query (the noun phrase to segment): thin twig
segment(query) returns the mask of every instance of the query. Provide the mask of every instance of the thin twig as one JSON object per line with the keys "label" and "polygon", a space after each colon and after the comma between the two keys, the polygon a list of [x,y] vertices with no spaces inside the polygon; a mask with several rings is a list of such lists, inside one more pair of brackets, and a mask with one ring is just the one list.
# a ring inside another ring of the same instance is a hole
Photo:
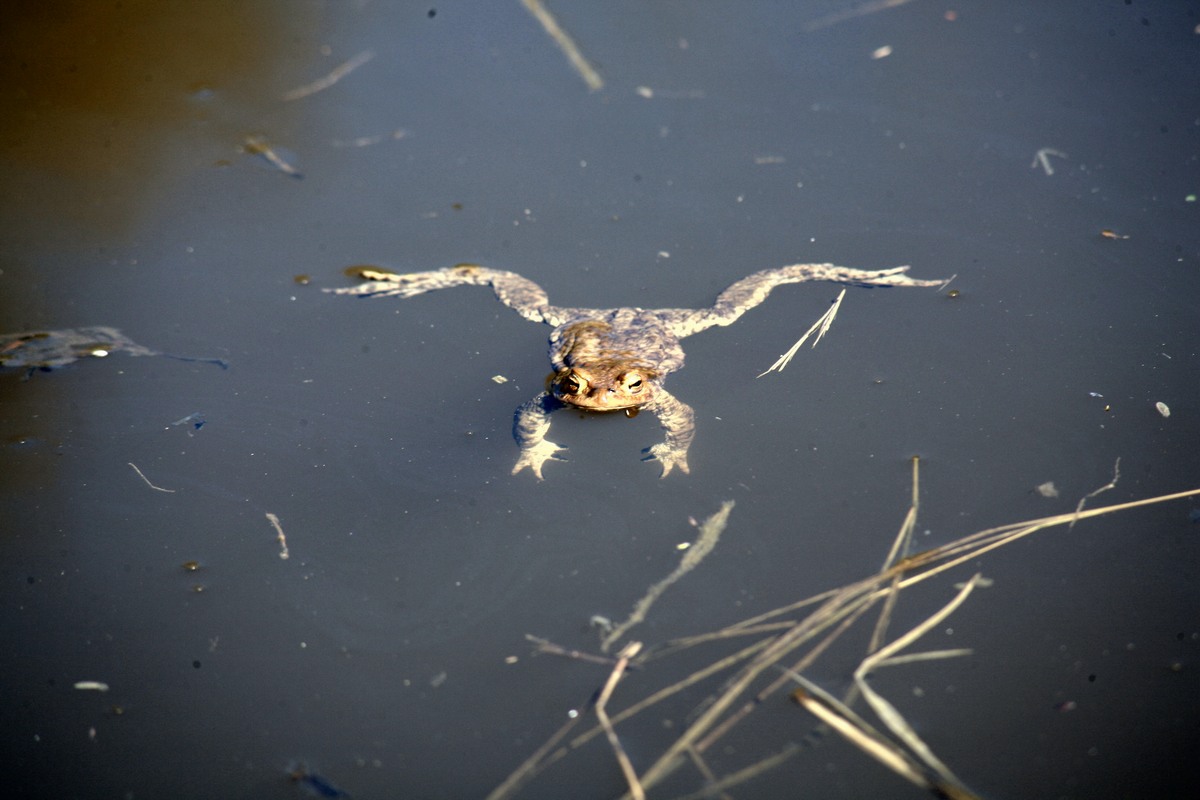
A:
{"label": "thin twig", "polygon": [[503,800],[513,796],[517,789],[537,774],[548,762],[543,762],[547,755],[583,718],[583,714],[576,714],[568,719],[549,739],[511,774],[507,779],[488,794],[485,800]]}
{"label": "thin twig", "polygon": [[149,487],[160,492],[173,493],[178,490],[173,489],[167,489],[153,484],[135,464],[131,462],[127,462]]}
{"label": "thin twig", "polygon": [[606,712],[606,705],[617,683],[623,675],[628,662],[641,648],[641,642],[629,642],[618,655],[618,661],[605,684],[595,706],[595,712],[604,730],[628,784],[633,800],[645,800],[645,795],[636,773],[616,734],[615,730]]}
{"label": "thin twig", "polygon": [[373,58],[375,54],[370,50],[364,50],[336,67],[327,75],[313,82],[289,91],[282,96],[283,101],[293,101],[314,94],[331,86],[344,77]]}
{"label": "thin twig", "polygon": [[542,4],[539,0],[522,0],[523,5],[532,14],[567,57],[573,68],[580,74],[590,91],[596,91],[602,88],[604,84],[603,79],[588,62],[570,36],[561,28],[553,15]]}
{"label": "thin twig", "polygon": [[818,19],[804,25],[803,30],[807,32],[811,32],[828,27],[852,19],[905,4],[912,0],[872,0],[847,11],[835,13]]}
{"label": "thin twig", "polygon": [[[752,656],[770,644],[771,639],[764,639],[691,674],[686,678],[649,696],[612,717],[613,723],[619,723],[697,683]],[[601,728],[598,726],[574,738],[570,744],[572,749],[576,749],[601,732]]]}
{"label": "thin twig", "polygon": [[263,136],[250,136],[243,139],[243,151],[252,155],[260,155],[279,170],[292,177],[299,179],[303,178],[303,174],[299,170],[289,163],[278,153],[274,149]]}
{"label": "thin twig", "polygon": [[[1108,490],[1115,488],[1120,477],[1119,466],[1121,457],[1117,457],[1114,466],[1114,472],[1113,477],[1109,483],[1097,489],[1080,499],[1075,512],[1076,518],[1083,509],[1086,502],[1090,499]],[[1072,520],[1067,530],[1073,529],[1076,520]]]}
{"label": "thin twig", "polygon": [[972,592],[980,575],[976,574],[949,603],[904,635],[865,658],[854,673],[855,684],[878,716],[898,738],[944,781],[962,787],[962,783],[924,742],[891,703],[878,693],[868,684],[866,677],[876,665],[887,660],[895,654],[917,640],[956,610]]}
{"label": "thin twig", "polygon": [[277,534],[277,539],[281,547],[281,551],[279,555],[280,559],[286,560],[290,557],[285,535],[282,529],[279,518],[275,514],[267,512],[265,515],[268,520],[275,530]]}
{"label": "thin twig", "polygon": [[760,378],[769,373],[775,371],[782,372],[795,355],[798,350],[815,331],[817,335],[812,344],[814,348],[829,329],[839,309],[847,290],[843,288],[836,299],[826,311],[790,349],[776,360],[773,365],[755,377]]}
{"label": "thin twig", "polygon": [[556,655],[582,661],[610,666],[617,663],[618,659],[611,657],[597,655],[577,650],[570,650],[547,640],[526,633],[525,639],[537,645],[536,652],[542,654]]}

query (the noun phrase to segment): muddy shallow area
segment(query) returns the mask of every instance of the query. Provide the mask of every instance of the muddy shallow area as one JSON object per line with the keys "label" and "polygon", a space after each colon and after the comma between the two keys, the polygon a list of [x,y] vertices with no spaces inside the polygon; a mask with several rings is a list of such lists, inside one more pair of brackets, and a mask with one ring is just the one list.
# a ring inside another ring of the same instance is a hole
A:
{"label": "muddy shallow area", "polygon": [[[1094,508],[1200,488],[1200,117],[1198,15],[1184,4],[741,2],[510,3],[17,3],[0,32],[0,334],[116,330],[115,337],[5,339],[0,384],[0,613],[6,635],[0,737],[15,794],[48,797],[486,797],[574,717],[563,755],[521,786],[515,797],[620,797],[628,783],[605,737],[575,741],[597,723],[588,705],[613,671],[596,623],[621,620],[680,564],[702,521],[735,500],[713,551],[666,589],[628,635],[652,654],[613,689],[611,716],[755,641],[741,636],[666,654],[666,642],[720,629],[877,573],[911,504],[912,457],[920,457],[919,509],[910,554],[1001,524],[1053,515]],[[966,787],[992,798],[1162,796],[1196,782],[1200,500],[1186,498],[1048,528],[900,592],[882,641],[892,641],[949,602],[976,571],[987,580],[908,652],[970,649],[970,654],[877,668],[869,679]],[[731,282],[760,269],[814,261],[870,269],[910,264],[914,278],[955,278],[945,289],[849,289],[828,334],[779,373],[755,378],[831,306],[839,286],[783,286],[737,323],[686,339],[687,364],[668,384],[697,414],[690,475],[660,473],[639,451],[661,439],[654,417],[554,415],[552,432],[568,460],[514,476],[513,410],[545,385],[547,328],[503,308],[485,288],[463,287],[400,300],[325,295],[356,264],[413,272],[465,261],[522,273],[563,306],[705,307]],[[681,797],[780,753],[787,758],[725,791],[732,797],[928,797],[834,732],[821,733],[788,684],[648,793]],[[615,728],[633,769],[641,775],[710,708],[737,665],[696,682]],[[821,689],[843,698],[869,648],[881,602],[802,671]],[[765,671],[746,698],[786,673],[803,650]],[[603,660],[540,653],[527,635]],[[549,11],[563,36],[556,39],[528,5]]]}

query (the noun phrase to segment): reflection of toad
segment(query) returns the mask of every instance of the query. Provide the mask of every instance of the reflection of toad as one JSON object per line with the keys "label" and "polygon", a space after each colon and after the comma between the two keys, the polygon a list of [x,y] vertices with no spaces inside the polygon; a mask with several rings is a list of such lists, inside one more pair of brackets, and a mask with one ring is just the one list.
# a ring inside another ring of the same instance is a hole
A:
{"label": "reflection of toad", "polygon": [[515,273],[467,264],[444,269],[401,275],[371,268],[351,268],[348,273],[367,280],[354,287],[324,290],[339,294],[367,297],[386,296],[410,297],[429,291],[463,285],[490,285],[500,301],[527,319],[555,326],[550,336],[550,359],[554,369],[545,390],[517,409],[513,434],[521,449],[513,474],[527,466],[541,480],[543,464],[564,448],[546,439],[552,411],[567,406],[593,411],[623,411],[630,417],[642,409],[655,413],[665,433],[665,440],[646,449],[646,460],[660,460],[663,478],[676,467],[688,473],[687,453],[695,428],[692,409],[667,392],[661,384],[666,375],[683,367],[684,355],[679,339],[711,327],[729,325],[748,310],[762,303],[775,286],[819,280],[870,286],[937,286],[943,282],[909,279],[905,267],[867,272],[826,264],[795,265],[757,272],[729,286],[708,309],[661,309],[622,308],[603,310],[551,306],[542,287]]}

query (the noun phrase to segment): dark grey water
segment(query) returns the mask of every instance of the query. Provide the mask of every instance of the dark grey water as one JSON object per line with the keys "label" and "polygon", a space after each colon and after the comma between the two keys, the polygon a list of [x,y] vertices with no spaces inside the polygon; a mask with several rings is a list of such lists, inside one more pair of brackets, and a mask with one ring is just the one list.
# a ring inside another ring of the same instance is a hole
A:
{"label": "dark grey water", "polygon": [[[998,524],[1070,511],[1120,467],[1120,480],[1091,507],[1200,487],[1200,87],[1200,13],[1189,3],[908,3],[892,9],[846,2],[547,3],[605,82],[593,93],[519,1],[484,3],[18,3],[1,27],[0,332],[111,326],[151,350],[228,360],[230,368],[118,353],[31,376],[15,368],[0,375],[0,615],[6,635],[0,727],[10,795],[35,797],[292,797],[306,790],[286,777],[297,762],[354,798],[486,796],[604,683],[607,667],[531,653],[525,633],[595,652],[594,613],[618,619],[679,561],[677,547],[726,498],[738,501],[715,554],[662,598],[633,636],[650,645],[714,629],[875,572],[909,504],[909,457],[922,456],[920,549]],[[916,649],[973,648],[971,657],[882,669],[875,681],[958,776],[986,797],[1146,797],[1195,783],[1200,643],[1200,502],[1183,500],[1043,532],[902,595],[895,634],[942,605],[974,568],[994,581]],[[557,305],[699,307],[752,270],[815,260],[868,269],[910,263],[917,278],[950,277],[957,292],[850,289],[830,334],[781,373],[754,380],[837,296],[828,284],[784,288],[734,326],[687,339],[688,366],[669,381],[699,419],[689,475],[664,479],[637,455],[659,435],[653,418],[554,418],[569,461],[513,477],[512,409],[543,386],[546,333],[468,287],[406,300],[358,301],[320,293],[354,263],[417,271],[466,261],[517,271],[543,284]],[[918,797],[926,795],[831,737],[731,796]],[[779,694],[705,757],[721,775],[803,739],[813,721]],[[617,797],[625,785],[610,752],[598,744],[574,754],[529,785],[523,797]],[[717,685],[710,682],[619,728],[636,767],[643,770]],[[711,649],[633,673],[619,686],[613,711],[720,657]],[[866,640],[862,633],[810,672],[830,691],[843,692]],[[282,100],[365,50],[374,56],[321,92]],[[653,797],[697,791],[702,779],[687,767]],[[243,150],[258,136],[303,178]],[[266,513],[279,516],[291,557],[284,561]],[[107,693],[72,688],[85,679],[109,684]]]}

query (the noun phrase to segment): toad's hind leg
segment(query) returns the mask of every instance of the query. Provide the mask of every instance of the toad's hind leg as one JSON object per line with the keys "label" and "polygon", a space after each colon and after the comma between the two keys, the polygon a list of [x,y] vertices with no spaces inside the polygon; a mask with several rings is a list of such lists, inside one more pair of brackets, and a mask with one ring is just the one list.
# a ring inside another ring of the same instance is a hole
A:
{"label": "toad's hind leg", "polygon": [[537,322],[554,322],[557,309],[549,305],[546,292],[534,282],[516,273],[470,264],[460,264],[453,267],[431,271],[403,274],[372,268],[351,268],[348,272],[367,281],[355,286],[323,290],[329,293],[365,297],[411,297],[431,291],[465,285],[490,285],[497,298],[505,305],[515,310],[524,318]]}
{"label": "toad's hind leg", "polygon": [[824,281],[865,286],[902,286],[929,287],[941,285],[945,281],[913,279],[904,274],[910,268],[906,266],[871,271],[848,268],[830,264],[797,264],[754,273],[734,283],[721,293],[711,308],[692,310],[681,315],[672,327],[677,336],[683,337],[716,326],[726,326],[731,324],[747,311],[762,303],[774,288],[781,285],[813,281]]}

